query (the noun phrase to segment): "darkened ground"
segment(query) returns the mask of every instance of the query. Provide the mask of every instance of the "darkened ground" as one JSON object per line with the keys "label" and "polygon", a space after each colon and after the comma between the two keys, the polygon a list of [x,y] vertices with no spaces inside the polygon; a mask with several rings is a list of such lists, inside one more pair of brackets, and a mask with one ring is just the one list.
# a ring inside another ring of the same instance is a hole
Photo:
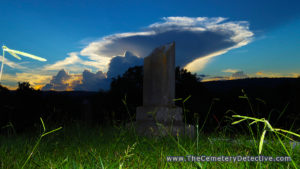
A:
{"label": "darkened ground", "polygon": [[[192,124],[199,123],[200,127],[205,122],[204,132],[215,132],[219,130],[225,130],[231,133],[235,133],[240,130],[231,126],[233,112],[226,112],[233,109],[237,114],[260,118],[267,118],[274,127],[286,129],[299,133],[300,123],[300,78],[262,78],[225,81],[207,82],[203,83],[198,79],[196,75],[177,67],[176,72],[176,98],[182,98],[182,100],[176,101],[176,105],[183,107],[187,123]],[[136,107],[142,105],[143,67],[128,68],[127,72],[113,80],[109,91],[90,92],[76,91],[69,92],[43,91],[35,90],[26,82],[19,83],[19,88],[15,91],[10,91],[6,88],[0,85],[0,122],[1,134],[6,135],[13,132],[20,133],[27,131],[33,131],[40,128],[40,116],[49,126],[67,126],[79,121],[91,125],[104,125],[123,124],[129,121],[130,116],[134,117]],[[251,99],[249,103],[247,99],[239,98],[245,94]],[[188,99],[183,106],[183,99]]]}

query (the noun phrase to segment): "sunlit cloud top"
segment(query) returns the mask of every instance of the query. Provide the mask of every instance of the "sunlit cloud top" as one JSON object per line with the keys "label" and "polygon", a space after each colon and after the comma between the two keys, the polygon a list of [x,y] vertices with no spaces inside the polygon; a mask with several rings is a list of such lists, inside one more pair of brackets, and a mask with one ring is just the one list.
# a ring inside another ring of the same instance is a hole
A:
{"label": "sunlit cloud top", "polygon": [[[161,22],[158,22],[151,24],[143,30],[138,32],[128,32],[109,35],[101,38],[100,40],[92,42],[83,49],[80,53],[80,55],[88,57],[88,59],[102,63],[107,63],[107,60],[121,55],[126,51],[130,51],[140,58],[146,57],[153,49],[161,45],[174,41],[176,42],[176,65],[183,66],[187,66],[189,63],[189,68],[198,71],[204,68],[211,58],[225,53],[229,50],[246,45],[250,42],[254,34],[249,28],[249,23],[246,21],[228,21],[228,19],[221,17],[164,17]],[[200,58],[202,58],[201,63],[197,62]],[[108,66],[105,70],[109,70]],[[195,61],[196,64],[191,64]]]}

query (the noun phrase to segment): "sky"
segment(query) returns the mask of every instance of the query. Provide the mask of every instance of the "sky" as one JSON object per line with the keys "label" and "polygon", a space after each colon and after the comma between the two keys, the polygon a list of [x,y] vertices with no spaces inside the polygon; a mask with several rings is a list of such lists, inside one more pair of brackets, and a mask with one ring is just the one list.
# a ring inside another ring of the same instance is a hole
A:
{"label": "sky", "polygon": [[[121,0],[107,1],[53,0],[49,1],[29,0],[1,0],[0,11],[0,44],[9,48],[29,53],[47,59],[45,63],[21,56],[23,60],[18,60],[6,52],[1,84],[11,89],[15,89],[19,82],[28,81],[35,89],[68,91],[75,90],[97,91],[101,89],[105,90],[109,88],[110,79],[122,74],[130,67],[137,65],[143,65],[143,58],[149,55],[154,48],[175,41],[176,45],[176,65],[183,67],[194,73],[204,76],[203,81],[218,80],[226,80],[250,77],[298,77],[300,73],[300,28],[300,2],[296,0],[283,1],[279,0],[229,0],[225,1],[217,0],[199,0],[145,1]],[[2,62],[2,50],[0,54]]]}

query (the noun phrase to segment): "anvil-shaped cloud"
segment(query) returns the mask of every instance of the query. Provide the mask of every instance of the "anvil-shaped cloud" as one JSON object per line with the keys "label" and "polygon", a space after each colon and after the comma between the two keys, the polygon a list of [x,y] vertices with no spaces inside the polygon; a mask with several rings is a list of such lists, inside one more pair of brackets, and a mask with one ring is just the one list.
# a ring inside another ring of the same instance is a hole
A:
{"label": "anvil-shaped cloud", "polygon": [[[111,78],[121,75],[130,67],[143,64],[143,58],[150,54],[156,47],[175,41],[176,45],[176,65],[184,67],[190,71],[195,72],[199,71],[204,68],[207,63],[214,57],[222,54],[232,49],[246,45],[251,41],[253,34],[249,29],[248,22],[244,21],[226,21],[226,18],[218,17],[214,18],[200,17],[193,18],[189,17],[164,17],[162,21],[150,25],[142,31],[116,34],[106,36],[99,40],[90,43],[78,53],[74,52],[69,53],[69,57],[57,62],[52,65],[45,65],[44,70],[58,70],[65,69],[80,73],[80,69],[91,68],[99,72],[95,74],[86,70],[82,75],[74,76],[69,75],[61,71],[58,75],[53,77],[50,84],[48,84],[42,89],[47,90],[51,89],[58,90],[90,90],[107,89],[109,85]],[[65,79],[61,78],[59,74],[63,74]],[[103,73],[107,73],[105,77]]]}
{"label": "anvil-shaped cloud", "polygon": [[[91,60],[96,61],[101,63],[106,62],[107,64],[107,59],[122,55],[126,51],[131,51],[139,57],[142,58],[147,56],[156,47],[175,41],[176,43],[176,65],[183,67],[185,66],[189,71],[198,71],[204,68],[211,58],[227,52],[228,50],[246,45],[250,42],[254,34],[250,31],[248,22],[244,21],[229,21],[225,18],[221,17],[207,18],[209,17],[198,17],[194,18],[190,17],[164,17],[161,22],[154,23],[147,27],[144,31],[115,34],[104,37],[101,40],[92,42],[80,52],[80,55],[86,56]],[[107,67],[107,70],[111,72],[117,72],[118,67]],[[118,74],[124,73],[123,71]]]}

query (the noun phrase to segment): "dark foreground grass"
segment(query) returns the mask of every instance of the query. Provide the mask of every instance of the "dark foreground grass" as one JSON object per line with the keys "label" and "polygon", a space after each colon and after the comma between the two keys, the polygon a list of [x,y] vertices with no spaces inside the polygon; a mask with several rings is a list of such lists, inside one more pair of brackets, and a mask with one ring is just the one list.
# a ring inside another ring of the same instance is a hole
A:
{"label": "dark foreground grass", "polygon": [[[78,124],[67,127],[43,137],[37,148],[24,168],[108,168],[184,168],[294,168],[300,165],[300,149],[299,145],[294,148],[287,143],[286,147],[292,159],[294,160],[295,165],[290,162],[191,162],[167,162],[167,156],[182,156],[193,155],[198,156],[202,155],[209,156],[259,156],[258,146],[246,140],[252,139],[247,135],[238,135],[239,142],[226,141],[227,138],[224,133],[220,133],[212,135],[206,135],[200,134],[197,138],[179,137],[173,137],[151,138],[135,135],[132,130],[126,130],[121,127],[88,127]],[[22,167],[30,154],[40,136],[27,135],[0,136],[0,169],[18,169]],[[286,152],[279,142],[274,141],[264,145],[262,152],[262,156],[287,156]],[[270,133],[270,137],[266,136],[265,141],[272,137]]]}
{"label": "dark foreground grass", "polygon": [[[204,135],[202,131],[204,124],[200,127],[196,127],[196,137],[192,138],[181,136],[154,137],[152,138],[136,135],[133,129],[125,129],[121,126],[105,127],[89,127],[76,122],[74,125],[69,125],[61,129],[47,130],[41,118],[41,133],[17,135],[12,132],[7,136],[0,136],[0,169],[40,168],[44,169],[51,168],[110,168],[136,168],[140,169],[145,168],[233,168],[299,168],[300,164],[300,145],[295,145],[289,144],[293,137],[299,139],[300,135],[287,130],[273,128],[265,118],[259,119],[245,116],[233,115],[234,117],[243,119],[231,123],[235,124],[246,121],[251,120],[253,121],[247,125],[248,133],[235,135],[235,141],[228,134],[226,130],[209,135]],[[238,161],[240,162],[189,161],[187,155],[200,156],[231,156],[233,157],[260,156],[280,157],[287,156],[291,157],[291,162],[262,162]],[[255,135],[249,126],[255,124],[259,130],[259,123],[264,124],[262,133],[259,132]],[[181,156],[187,161],[183,162],[171,162],[166,159],[171,156]],[[250,103],[248,96],[242,91],[245,95],[240,97],[248,100],[251,110],[253,110]],[[11,124],[7,126],[14,129]],[[280,116],[285,112],[283,110]]]}

